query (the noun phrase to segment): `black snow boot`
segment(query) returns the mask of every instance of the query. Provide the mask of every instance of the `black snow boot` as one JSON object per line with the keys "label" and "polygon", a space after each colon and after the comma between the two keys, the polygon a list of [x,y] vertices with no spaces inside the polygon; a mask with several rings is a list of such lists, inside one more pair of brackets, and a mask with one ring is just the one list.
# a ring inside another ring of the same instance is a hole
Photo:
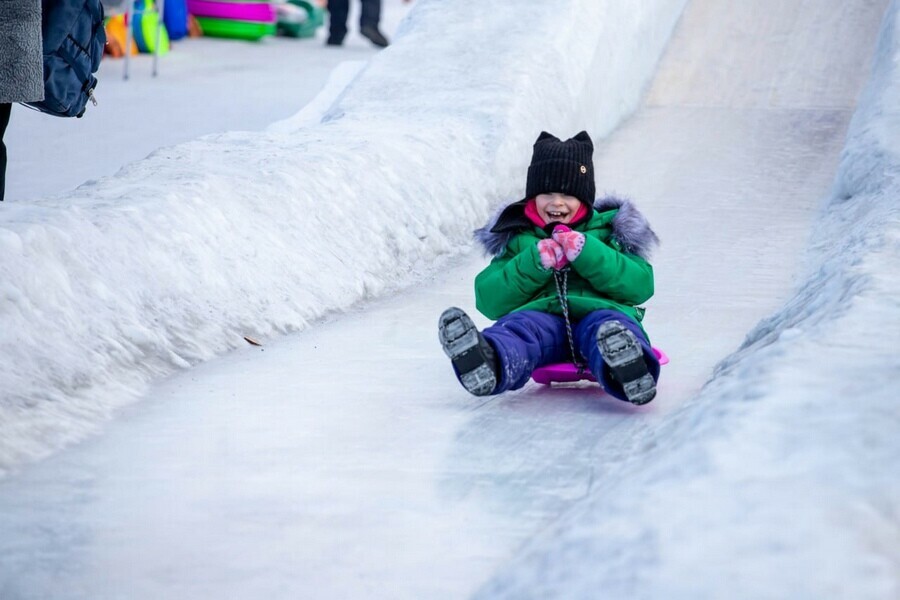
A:
{"label": "black snow boot", "polygon": [[496,355],[494,350],[475,326],[470,317],[463,310],[452,306],[443,312],[439,320],[439,339],[444,351],[451,360],[458,379],[465,389],[475,396],[485,396],[491,394],[497,385]]}
{"label": "black snow boot", "polygon": [[370,26],[363,26],[360,30],[360,34],[366,38],[375,45],[382,48],[389,46],[389,41],[381,31],[377,27],[369,25]]}
{"label": "black snow boot", "polygon": [[651,401],[656,396],[656,383],[649,371],[643,353],[643,349],[634,333],[629,330],[621,323],[617,321],[607,321],[600,326],[597,335],[597,344],[602,357],[614,379],[621,385],[629,402],[638,405],[642,405]]}

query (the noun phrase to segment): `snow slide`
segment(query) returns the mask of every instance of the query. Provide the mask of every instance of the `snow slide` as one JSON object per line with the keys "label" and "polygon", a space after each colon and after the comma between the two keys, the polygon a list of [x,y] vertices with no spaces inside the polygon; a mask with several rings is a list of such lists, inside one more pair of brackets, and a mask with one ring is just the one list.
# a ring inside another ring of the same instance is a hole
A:
{"label": "snow slide", "polygon": [[[598,135],[610,130],[635,107],[686,0],[651,0],[636,8],[611,0],[533,0],[485,9],[481,1],[417,1],[395,44],[370,62],[319,126],[217,135],[159,151],[112,176],[86,184],[62,197],[5,206],[0,213],[0,424],[0,470],[39,457],[90,432],[144,390],[147,383],[244,345],[245,334],[263,340],[301,329],[322,316],[411,283],[432,270],[435,259],[460,252],[493,206],[519,193],[521,164],[540,128],[564,131],[583,126]],[[367,224],[348,235],[341,222],[365,214]]]}
{"label": "snow slide", "polygon": [[[262,349],[247,348],[164,381],[103,434],[0,482],[0,551],[8,577],[0,585],[14,597],[199,597],[502,598],[890,598],[896,595],[897,484],[890,477],[897,462],[896,419],[890,389],[898,371],[889,329],[897,325],[897,140],[896,5],[884,21],[875,74],[857,110],[843,157],[839,155],[883,15],[884,2],[741,3],[694,0],[686,11],[641,110],[597,147],[598,186],[633,196],[659,230],[664,244],[655,262],[660,291],[649,307],[648,329],[673,357],[654,404],[638,409],[599,397],[591,388],[547,390],[535,386],[498,398],[474,401],[457,387],[434,339],[434,316],[450,302],[466,305],[482,256],[444,253],[438,266],[440,275]],[[448,208],[425,160],[415,177],[392,162],[376,163],[400,182],[431,190],[427,218],[447,216],[447,240],[464,235],[456,221],[483,220],[484,206],[466,195],[468,182],[450,188],[459,203]],[[372,64],[331,111],[320,134],[361,113],[356,129],[391,133],[403,119],[389,112],[384,126],[354,93],[369,84],[400,89],[403,78],[387,69],[368,81],[383,63]],[[495,197],[514,196],[522,181],[511,154],[526,160],[530,133],[510,148],[488,105],[471,108],[479,138],[505,148],[490,165],[511,170],[494,187]],[[609,114],[588,116],[592,101],[606,93],[599,84],[596,96],[581,97],[584,113],[569,115],[548,97],[533,116],[550,130],[597,123]],[[405,115],[434,115],[441,107],[424,100],[404,106]],[[375,291],[388,292],[390,269],[368,273]],[[606,58],[589,68],[623,72],[633,63]],[[554,60],[527,65],[559,83]],[[407,238],[397,236],[389,251],[406,262]],[[742,348],[723,362],[705,387],[713,365],[746,338]],[[384,218],[403,222],[409,215],[389,206]],[[453,86],[449,60],[438,85]],[[421,4],[420,20],[437,4]],[[480,161],[470,177],[484,175]]]}
{"label": "snow slide", "polygon": [[[755,162],[761,193],[750,193],[740,180],[689,194],[690,206],[681,205],[682,187],[668,185],[667,164],[638,184],[666,199],[656,207],[679,227],[664,237],[689,264],[676,272],[659,269],[665,287],[679,288],[677,300],[663,291],[658,305],[675,304],[659,325],[682,337],[700,329],[683,353],[696,357],[721,339],[722,330],[763,298],[742,286],[779,287],[780,271],[760,272],[760,264],[791,260],[782,253],[806,251],[796,290],[749,333],[738,351],[721,362],[703,391],[659,422],[630,428],[613,474],[595,494],[533,540],[475,597],[482,598],[590,598],[598,595],[615,598],[825,598],[886,600],[900,595],[897,561],[900,501],[897,392],[900,373],[896,344],[900,330],[900,109],[900,4],[893,2],[883,20],[873,73],[854,113],[835,180],[815,214],[810,235],[784,229],[786,222],[805,221],[814,192],[810,185],[829,171],[808,153],[816,143],[832,148],[856,95],[853,84],[842,76],[857,71],[866,38],[881,3],[857,3],[829,14],[820,3],[748,3],[737,9],[726,2],[692,2],[641,114],[611,140],[603,163],[614,168],[636,158],[634,137],[647,133],[648,122],[678,118],[706,142],[709,126],[720,127],[722,110],[745,109],[736,129],[725,129],[728,144],[755,146],[769,128],[778,128],[784,144],[764,144]],[[703,305],[696,320],[689,307],[697,302],[676,281],[690,275],[694,249],[708,252],[721,237],[722,265],[704,268]],[[720,24],[723,11],[736,12],[739,20],[722,27],[707,27],[706,44],[721,44],[718,59],[697,53],[700,36],[685,41],[710,17]],[[748,45],[740,23],[768,21],[779,34]],[[732,161],[729,149],[705,143],[708,165]],[[711,194],[729,194],[727,213],[717,215]],[[747,75],[752,87],[737,88],[728,73],[733,69]],[[715,72],[718,85],[697,91],[695,82]],[[773,65],[800,66],[800,71],[785,70],[776,85]],[[731,227],[754,214],[762,217],[748,229]],[[702,106],[709,121],[699,126],[694,114]],[[675,211],[695,210],[695,218],[677,219]],[[746,243],[752,250],[743,255],[727,248]],[[717,168],[710,175],[729,177],[733,172]],[[797,46],[774,42],[797,37]],[[814,28],[797,28],[807,18]],[[740,282],[726,276],[737,269]]]}

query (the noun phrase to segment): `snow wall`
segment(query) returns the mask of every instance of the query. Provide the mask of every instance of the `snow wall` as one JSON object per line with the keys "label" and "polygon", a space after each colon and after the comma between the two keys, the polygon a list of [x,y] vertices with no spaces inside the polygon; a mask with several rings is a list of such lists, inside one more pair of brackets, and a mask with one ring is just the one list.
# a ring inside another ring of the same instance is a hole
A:
{"label": "snow wall", "polygon": [[409,284],[439,268],[442,260],[471,248],[471,233],[498,204],[520,198],[533,141],[543,128],[566,138],[584,128],[600,139],[635,108],[687,0],[646,0],[639,5],[612,0],[524,0],[486,7],[478,0],[419,0],[404,21],[393,45],[375,56],[314,125],[292,129],[289,122],[259,133],[227,133],[160,150],[111,177],[84,184],[69,194],[26,204],[5,203],[0,220],[0,471],[44,455],[93,431],[120,406],[136,398],[150,382],[245,344],[244,335],[263,340],[304,328],[322,316]]}
{"label": "snow wall", "polygon": [[739,350],[722,362],[701,394],[662,423],[621,441],[616,473],[606,473],[587,500],[530,543],[475,598],[725,598],[750,599],[844,598],[881,600],[900,597],[897,551],[900,546],[900,411],[897,406],[900,389],[900,273],[900,2],[894,1],[885,16],[871,78],[854,114],[833,189],[822,205],[805,260],[805,275],[794,297],[777,313],[758,324]]}

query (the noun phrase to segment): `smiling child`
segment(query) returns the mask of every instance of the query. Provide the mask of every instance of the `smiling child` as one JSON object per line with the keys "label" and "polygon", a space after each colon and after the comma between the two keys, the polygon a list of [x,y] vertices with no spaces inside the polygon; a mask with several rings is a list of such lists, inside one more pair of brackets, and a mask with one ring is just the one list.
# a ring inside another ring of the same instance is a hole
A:
{"label": "smiling child", "polygon": [[639,306],[654,294],[653,270],[647,260],[658,240],[645,218],[630,202],[609,198],[595,201],[593,145],[587,131],[565,141],[543,131],[534,144],[532,159],[527,174],[525,198],[504,208],[488,226],[476,231],[476,238],[494,258],[475,280],[476,308],[495,323],[480,333],[466,312],[451,306],[439,318],[439,339],[463,388],[480,397],[523,387],[536,367],[569,360],[587,367],[610,395],[637,404],[645,404],[655,398],[660,366],[641,323],[645,309]]}

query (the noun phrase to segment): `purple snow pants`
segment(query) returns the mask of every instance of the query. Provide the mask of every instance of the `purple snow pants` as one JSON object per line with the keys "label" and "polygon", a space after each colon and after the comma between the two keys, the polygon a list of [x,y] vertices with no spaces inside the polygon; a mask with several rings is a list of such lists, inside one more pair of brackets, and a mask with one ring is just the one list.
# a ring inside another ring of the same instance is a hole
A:
{"label": "purple snow pants", "polygon": [[[571,360],[564,319],[559,316],[543,312],[526,310],[512,313],[503,317],[482,332],[497,354],[500,379],[493,394],[521,388],[529,379],[533,370],[539,366]],[[639,325],[620,312],[612,310],[597,310],[572,325],[576,349],[585,360],[590,370],[607,393],[624,400],[625,396],[621,386],[610,377],[597,346],[596,335],[601,324],[610,320],[618,321],[635,334],[642,346],[649,370],[655,381],[659,378],[660,368],[659,362]]]}

